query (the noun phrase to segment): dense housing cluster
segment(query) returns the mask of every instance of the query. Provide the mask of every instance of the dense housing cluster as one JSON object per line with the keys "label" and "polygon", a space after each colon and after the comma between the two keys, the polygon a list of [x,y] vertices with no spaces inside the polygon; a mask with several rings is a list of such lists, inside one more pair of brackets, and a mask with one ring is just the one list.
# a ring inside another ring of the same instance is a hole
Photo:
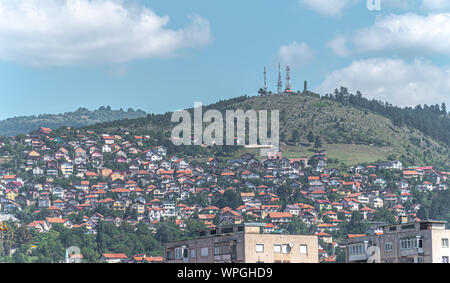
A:
{"label": "dense housing cluster", "polygon": [[[231,159],[208,158],[204,159],[181,157],[162,146],[155,145],[149,136],[134,136],[125,128],[120,135],[80,129],[66,129],[67,135],[57,135],[47,128],[41,128],[39,132],[19,138],[8,138],[0,144],[3,155],[8,156],[9,161],[0,166],[0,207],[2,220],[15,221],[38,233],[47,233],[58,223],[69,229],[83,228],[86,234],[96,235],[100,222],[109,222],[118,227],[125,222],[135,227],[138,223],[144,224],[155,233],[158,223],[171,222],[182,231],[188,229],[186,223],[191,220],[198,221],[204,228],[248,222],[263,222],[264,233],[314,234],[319,238],[319,257],[321,261],[335,262],[348,234],[376,232],[377,225],[420,221],[421,195],[434,192],[447,190],[449,172],[439,172],[430,167],[404,168],[399,161],[354,166],[345,170],[331,168],[327,163],[326,151],[317,151],[312,158],[284,159],[281,153],[260,159],[248,153]],[[130,260],[134,255],[105,253],[102,257],[105,261]],[[154,259],[141,254],[140,259],[150,262]],[[16,152],[7,152],[6,148],[16,148]],[[31,213],[28,217],[23,217],[24,211]]]}

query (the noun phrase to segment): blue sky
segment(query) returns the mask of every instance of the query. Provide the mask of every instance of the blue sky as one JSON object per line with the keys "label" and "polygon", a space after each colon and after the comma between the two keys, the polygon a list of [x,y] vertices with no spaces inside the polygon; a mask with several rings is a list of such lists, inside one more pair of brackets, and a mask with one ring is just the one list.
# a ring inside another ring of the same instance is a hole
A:
{"label": "blue sky", "polygon": [[267,66],[269,90],[276,91],[277,64],[291,65],[293,90],[303,89],[303,80],[308,80],[309,88],[324,94],[343,84],[352,91],[361,90],[365,96],[386,100],[400,106],[421,104],[450,103],[450,1],[436,0],[381,0],[381,10],[370,11],[365,0],[273,0],[225,1],[197,0],[184,1],[52,0],[2,0],[0,7],[0,119],[23,115],[72,111],[80,107],[95,109],[102,105],[109,105],[115,109],[128,107],[158,113],[191,107],[196,100],[207,104],[223,99],[245,94],[254,96],[263,83],[262,69]]}

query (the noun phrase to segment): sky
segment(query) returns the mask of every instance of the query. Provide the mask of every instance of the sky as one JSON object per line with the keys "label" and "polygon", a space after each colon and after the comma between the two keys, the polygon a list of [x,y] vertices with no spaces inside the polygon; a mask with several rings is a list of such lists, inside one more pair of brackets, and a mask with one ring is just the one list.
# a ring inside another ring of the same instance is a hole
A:
{"label": "sky", "polygon": [[353,92],[360,90],[365,97],[380,99],[401,106],[414,106],[418,104],[450,104],[450,0],[369,0],[310,0],[249,0],[245,1],[177,0],[0,0],[0,119],[44,113],[61,113],[75,110],[81,106],[92,110],[108,104],[114,109],[140,109],[150,113],[161,113],[191,107],[198,101],[206,104],[242,95],[256,95],[259,88],[263,87],[263,69],[267,66],[269,90],[276,92],[278,64],[282,64],[284,81],[284,69],[287,64],[291,69],[291,82],[293,90],[303,90],[303,81],[308,80],[308,88],[323,95],[343,85]]}

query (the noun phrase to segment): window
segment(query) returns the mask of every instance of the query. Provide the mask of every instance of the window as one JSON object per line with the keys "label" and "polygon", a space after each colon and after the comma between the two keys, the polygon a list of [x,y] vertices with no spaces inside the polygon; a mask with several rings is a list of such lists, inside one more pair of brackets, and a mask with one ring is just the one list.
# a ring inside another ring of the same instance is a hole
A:
{"label": "window", "polygon": [[409,238],[404,238],[400,239],[400,248],[403,249],[408,249],[417,248],[418,246],[418,242],[416,237],[413,237]]}
{"label": "window", "polygon": [[420,224],[420,230],[430,230],[432,226],[431,225],[427,223],[422,223],[424,224]]}
{"label": "window", "polygon": [[400,228],[402,228],[402,230],[414,229],[415,228],[414,224],[410,224],[412,225],[404,225]]}
{"label": "window", "polygon": [[207,247],[205,248],[201,248],[201,257],[207,257],[209,252]]}
{"label": "window", "polygon": [[443,256],[442,259],[442,263],[449,263],[449,257],[447,256]]}
{"label": "window", "polygon": [[264,244],[256,244],[256,252],[259,253],[263,253],[264,251]]}
{"label": "window", "polygon": [[175,259],[182,259],[183,257],[183,249],[181,248],[176,248],[175,251]]}
{"label": "window", "polygon": [[362,244],[356,244],[358,245],[353,245],[349,247],[349,250],[350,254],[355,255],[363,254],[365,251],[365,249],[364,249]]}
{"label": "window", "polygon": [[214,255],[217,255],[230,254],[231,252],[230,246],[226,245],[222,245],[220,246],[216,246],[214,249]]}
{"label": "window", "polygon": [[401,245],[401,249],[408,249],[412,247],[410,247],[410,243],[409,239],[401,239],[400,241]]}
{"label": "window", "polygon": [[281,253],[281,245],[277,244],[274,244],[274,253]]}
{"label": "window", "polygon": [[222,231],[223,234],[233,233],[233,227],[229,227],[231,228],[223,228]]}
{"label": "window", "polygon": [[449,246],[449,242],[448,238],[443,238],[442,241],[442,248],[448,248]]}
{"label": "window", "polygon": [[287,254],[288,252],[288,245],[287,244],[283,244],[282,247],[282,253],[283,253]]}
{"label": "window", "polygon": [[385,243],[385,252],[391,252],[393,249],[393,244],[391,243]]}
{"label": "window", "polygon": [[308,252],[307,245],[300,245],[300,253],[303,254],[308,254]]}
{"label": "window", "polygon": [[191,249],[191,258],[195,258],[195,251],[196,253],[195,249]]}

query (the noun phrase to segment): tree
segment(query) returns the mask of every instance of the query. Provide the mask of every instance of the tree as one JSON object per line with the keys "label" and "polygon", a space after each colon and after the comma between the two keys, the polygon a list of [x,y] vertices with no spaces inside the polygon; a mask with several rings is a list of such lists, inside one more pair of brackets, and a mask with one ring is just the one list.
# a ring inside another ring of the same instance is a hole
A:
{"label": "tree", "polygon": [[313,143],[315,139],[315,137],[313,133],[311,132],[313,131],[309,131],[308,136],[307,134],[307,139],[309,143]]}
{"label": "tree", "polygon": [[190,220],[186,220],[186,227],[185,236],[189,238],[193,238],[197,236],[197,234],[196,234],[198,230],[206,228],[206,226],[203,222],[193,219],[188,219]]}
{"label": "tree", "polygon": [[322,147],[322,143],[320,137],[318,136],[316,136],[314,146],[314,148],[320,148]]}
{"label": "tree", "polygon": [[345,249],[340,248],[339,246],[336,251],[337,256],[336,258],[336,262],[339,263],[346,263],[346,254]]}
{"label": "tree", "polygon": [[430,214],[428,208],[427,208],[423,206],[421,206],[417,213],[417,217],[422,220],[426,220],[430,219]]}
{"label": "tree", "polygon": [[26,257],[22,252],[20,249],[17,249],[14,253],[12,257],[13,262],[16,263],[26,263],[27,261]]}
{"label": "tree", "polygon": [[170,242],[172,241],[179,240],[181,237],[181,233],[177,226],[173,225],[175,224],[171,222],[160,222],[158,225],[157,230],[155,235],[156,239],[162,243]]}
{"label": "tree", "polygon": [[311,234],[308,228],[304,222],[300,219],[299,218],[295,218],[286,226],[286,230],[288,230],[290,234],[297,235],[304,235]]}
{"label": "tree", "polygon": [[281,141],[285,141],[286,139],[286,134],[283,130],[281,133],[280,131],[280,139]]}
{"label": "tree", "polygon": [[299,133],[297,129],[294,129],[292,133],[291,141],[294,142],[298,141],[299,137]]}
{"label": "tree", "polygon": [[39,243],[37,248],[33,250],[32,255],[38,257],[37,261],[41,263],[58,263],[62,261],[65,255],[65,248],[62,244],[58,237],[59,233],[55,231],[50,231],[44,235],[40,235],[41,237],[36,241]]}
{"label": "tree", "polygon": [[352,214],[350,221],[348,222],[343,223],[343,227],[342,231],[345,231],[346,233],[353,234],[365,234],[368,228],[369,227],[367,223],[363,221],[362,217],[358,211],[353,211]]}
{"label": "tree", "polygon": [[395,218],[390,211],[385,208],[378,208],[375,212],[373,218],[374,221],[385,222],[389,224],[395,224],[396,222]]}
{"label": "tree", "polygon": [[15,245],[21,246],[29,244],[32,240],[32,238],[31,234],[28,229],[27,226],[23,225],[16,230],[15,229],[14,242],[17,244]]}
{"label": "tree", "polygon": [[229,207],[233,209],[235,209],[241,205],[242,204],[242,200],[239,194],[236,192],[232,190],[226,190],[223,195],[213,201],[213,205],[217,206],[220,208]]}

